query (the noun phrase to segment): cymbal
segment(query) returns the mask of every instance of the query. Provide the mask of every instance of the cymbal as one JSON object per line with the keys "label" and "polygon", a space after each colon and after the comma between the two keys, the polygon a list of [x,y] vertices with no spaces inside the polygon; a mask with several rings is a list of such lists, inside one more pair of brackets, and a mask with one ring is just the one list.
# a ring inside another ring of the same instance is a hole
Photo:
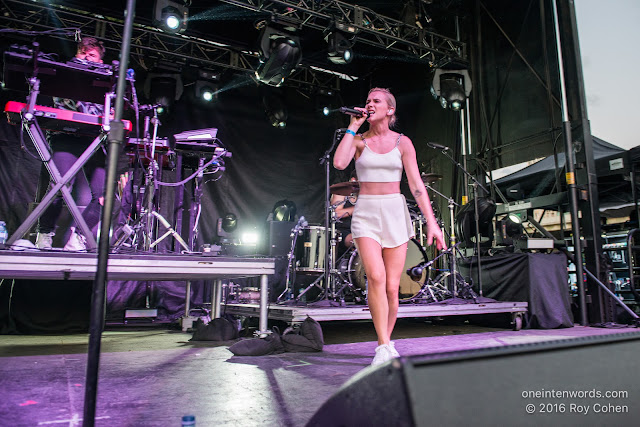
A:
{"label": "cymbal", "polygon": [[434,183],[438,180],[442,178],[442,175],[431,173],[422,173],[421,176],[424,183],[430,184]]}
{"label": "cymbal", "polygon": [[359,183],[354,181],[350,181],[344,182],[334,184],[330,186],[330,190],[331,194],[339,195],[344,196],[348,196],[359,190]]}

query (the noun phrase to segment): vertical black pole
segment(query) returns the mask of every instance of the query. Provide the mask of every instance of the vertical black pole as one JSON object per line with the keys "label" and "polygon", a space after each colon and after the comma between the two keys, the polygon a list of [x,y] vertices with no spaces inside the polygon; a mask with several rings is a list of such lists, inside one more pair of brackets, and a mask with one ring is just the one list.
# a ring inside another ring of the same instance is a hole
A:
{"label": "vertical black pole", "polygon": [[556,0],[553,0],[553,9],[559,67],[559,73],[561,90],[562,108],[563,131],[565,150],[566,181],[569,197],[575,259],[576,277],[580,310],[580,324],[584,326],[588,325],[586,303],[586,299],[583,268],[583,249],[581,241],[580,222],[578,208],[578,188],[576,184],[571,125],[569,119],[567,96],[564,75],[564,71],[562,51],[562,43],[560,39],[560,33]]}
{"label": "vertical black pole", "polygon": [[[93,427],[95,423],[96,404],[99,364],[100,356],[101,336],[104,325],[105,307],[105,290],[110,239],[109,240],[116,185],[117,165],[119,154],[124,138],[123,124],[121,120],[124,103],[123,97],[125,89],[135,6],[135,0],[127,0],[127,4],[123,37],[120,55],[120,62],[116,94],[115,113],[108,139],[109,143],[108,152],[106,186],[98,247],[98,265],[93,287],[90,321],[89,338],[85,391],[83,426]],[[104,114],[110,114],[106,110]]]}

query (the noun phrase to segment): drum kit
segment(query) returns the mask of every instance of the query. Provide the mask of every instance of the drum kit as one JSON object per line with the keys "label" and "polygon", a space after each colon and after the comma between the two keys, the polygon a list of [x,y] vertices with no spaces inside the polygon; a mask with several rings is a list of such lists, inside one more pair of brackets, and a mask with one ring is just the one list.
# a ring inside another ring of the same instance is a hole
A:
{"label": "drum kit", "polygon": [[[341,201],[329,206],[329,227],[318,225],[309,225],[302,217],[291,233],[292,240],[286,275],[286,287],[276,300],[277,304],[318,304],[324,302],[330,305],[342,305],[346,303],[366,303],[367,293],[367,283],[365,271],[359,254],[354,244],[338,255],[338,245],[345,237],[335,226],[341,222],[335,211],[347,202],[356,199],[360,184],[354,181],[335,183],[329,187],[331,194],[346,197]],[[455,257],[453,252],[457,246],[452,232],[449,236],[451,244],[449,249],[436,253],[435,248],[425,248],[425,229],[426,221],[415,202],[407,201],[408,208],[411,215],[415,236],[407,245],[407,253],[399,288],[399,299],[401,303],[425,303],[442,301],[459,295],[473,298],[474,294],[469,285],[457,286],[465,281],[455,270]],[[296,275],[319,276],[295,295]],[[443,176],[435,174],[422,174],[423,181],[428,188]],[[313,299],[308,293],[313,289],[318,289]],[[450,210],[455,204],[450,199]],[[442,227],[442,221],[438,218],[438,223]]]}

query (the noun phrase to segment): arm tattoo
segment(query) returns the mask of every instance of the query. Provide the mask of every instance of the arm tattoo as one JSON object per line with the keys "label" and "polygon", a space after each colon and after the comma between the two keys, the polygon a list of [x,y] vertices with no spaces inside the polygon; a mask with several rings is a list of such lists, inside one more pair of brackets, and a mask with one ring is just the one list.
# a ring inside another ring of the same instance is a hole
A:
{"label": "arm tattoo", "polygon": [[418,198],[419,197],[422,195],[422,191],[420,190],[416,190],[414,193],[414,197]]}

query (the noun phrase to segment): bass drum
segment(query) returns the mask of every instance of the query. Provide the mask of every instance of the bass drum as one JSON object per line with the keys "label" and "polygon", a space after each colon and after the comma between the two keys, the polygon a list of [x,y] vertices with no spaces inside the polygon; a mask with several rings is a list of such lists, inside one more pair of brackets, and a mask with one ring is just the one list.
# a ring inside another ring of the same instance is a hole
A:
{"label": "bass drum", "polygon": [[[413,239],[408,242],[406,260],[404,265],[399,288],[399,300],[404,301],[408,300],[415,296],[420,290],[430,271],[430,267],[424,269],[421,276],[418,281],[413,280],[406,272],[409,269],[416,266],[421,263],[428,261],[422,251],[420,245],[416,240]],[[349,281],[355,286],[366,292],[367,288],[366,277],[363,264],[357,250],[354,250],[351,255],[348,266],[348,273]]]}

